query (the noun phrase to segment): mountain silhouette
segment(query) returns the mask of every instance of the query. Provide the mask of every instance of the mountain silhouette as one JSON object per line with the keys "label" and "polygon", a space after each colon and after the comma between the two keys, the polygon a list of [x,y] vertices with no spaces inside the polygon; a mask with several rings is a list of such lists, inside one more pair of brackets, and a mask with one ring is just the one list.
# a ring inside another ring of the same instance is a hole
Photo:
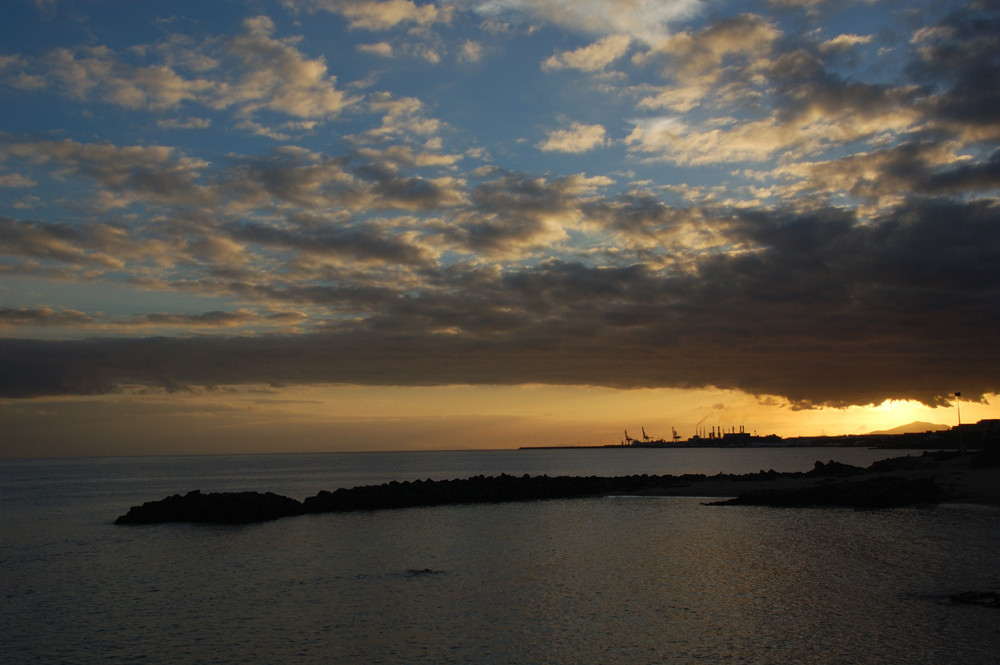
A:
{"label": "mountain silhouette", "polygon": [[914,422],[896,427],[891,429],[868,432],[869,434],[876,435],[889,435],[913,433],[922,433],[930,431],[941,431],[950,429],[949,425],[936,424],[920,421],[914,421]]}

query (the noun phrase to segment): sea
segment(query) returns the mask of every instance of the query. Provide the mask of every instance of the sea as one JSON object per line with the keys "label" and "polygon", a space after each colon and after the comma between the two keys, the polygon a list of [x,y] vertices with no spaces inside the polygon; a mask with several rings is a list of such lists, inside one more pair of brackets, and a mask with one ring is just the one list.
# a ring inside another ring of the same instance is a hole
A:
{"label": "sea", "polygon": [[706,499],[613,497],[311,515],[241,526],[178,524],[116,527],[113,520],[134,505],[195,489],[210,491],[271,491],[300,499],[325,490],[398,480],[463,478],[481,474],[626,475],[809,470],[818,459],[863,465],[901,453],[856,448],[658,449],[598,449],[390,452],[0,460],[0,663],[223,664],[234,663],[635,664],[974,664],[995,662],[1000,652],[1000,610],[951,602],[948,596],[967,591],[1000,591],[1000,510],[971,504],[872,511],[709,506]]}

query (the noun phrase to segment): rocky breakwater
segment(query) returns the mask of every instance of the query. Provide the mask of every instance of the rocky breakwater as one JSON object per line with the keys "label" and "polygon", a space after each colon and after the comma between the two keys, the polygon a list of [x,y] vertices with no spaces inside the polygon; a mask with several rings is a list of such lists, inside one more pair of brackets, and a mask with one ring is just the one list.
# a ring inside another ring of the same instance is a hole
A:
{"label": "rocky breakwater", "polygon": [[183,495],[176,494],[157,501],[146,502],[140,506],[134,506],[125,514],[116,519],[115,524],[123,525],[134,524],[149,524],[175,522],[238,524],[267,521],[303,513],[302,503],[294,499],[268,492],[203,493],[195,490]]}
{"label": "rocky breakwater", "polygon": [[196,491],[134,506],[124,515],[118,517],[115,523],[120,525],[177,522],[236,524],[267,521],[295,515],[366,510],[393,509],[452,504],[494,503],[594,496],[612,493],[654,493],[669,485],[684,482],[683,477],[637,475],[624,477],[516,476],[503,474],[494,477],[478,476],[466,479],[446,480],[419,480],[323,491],[302,501],[270,493],[245,492],[233,493],[203,493]]}
{"label": "rocky breakwater", "polygon": [[195,491],[135,506],[116,520],[117,525],[174,522],[237,524],[267,521],[294,515],[461,504],[492,503],[620,495],[736,497],[713,505],[758,505],[796,507],[819,506],[848,506],[856,508],[876,508],[936,503],[958,497],[1000,504],[1000,495],[995,497],[980,488],[997,488],[996,467],[979,469],[975,488],[967,482],[970,476],[970,460],[956,460],[951,452],[884,460],[864,468],[833,462],[817,462],[809,472],[780,473],[772,470],[740,475],[735,474],[638,475],[617,477],[535,476],[481,476],[452,480],[417,480],[324,491],[302,501],[270,493],[203,493]]}
{"label": "rocky breakwater", "polygon": [[649,482],[649,476],[633,476],[620,478],[582,477],[514,476],[503,474],[494,477],[476,476],[471,478],[439,481],[421,480],[402,482],[395,481],[377,486],[366,486],[322,492],[302,502],[306,513],[336,512],[429,506],[453,504],[493,503],[593,496],[606,492],[619,485],[640,488]]}

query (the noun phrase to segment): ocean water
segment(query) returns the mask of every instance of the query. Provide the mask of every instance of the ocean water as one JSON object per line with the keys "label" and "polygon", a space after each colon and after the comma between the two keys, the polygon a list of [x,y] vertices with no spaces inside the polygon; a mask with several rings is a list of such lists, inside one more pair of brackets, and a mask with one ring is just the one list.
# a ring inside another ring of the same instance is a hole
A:
{"label": "ocean water", "polygon": [[324,489],[417,478],[441,479],[505,473],[596,475],[809,469],[816,459],[865,464],[892,454],[862,449],[561,450],[227,456],[0,461],[0,663],[629,663],[988,663],[1000,652],[998,610],[950,603],[947,595],[968,590],[1000,591],[1000,510],[966,505],[864,512],[841,509],[805,510],[706,506],[697,498],[610,498],[444,507],[306,516],[247,526],[171,525],[116,527],[112,521],[132,505],[191,489],[272,491],[302,499]]}

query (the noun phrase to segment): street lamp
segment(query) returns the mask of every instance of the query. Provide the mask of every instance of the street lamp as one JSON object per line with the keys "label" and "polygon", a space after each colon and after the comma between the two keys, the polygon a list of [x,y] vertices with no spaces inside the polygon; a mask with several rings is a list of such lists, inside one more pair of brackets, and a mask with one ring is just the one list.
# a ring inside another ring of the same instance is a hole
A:
{"label": "street lamp", "polygon": [[955,392],[954,395],[956,399],[956,406],[958,418],[958,435],[960,456],[964,457],[966,453],[962,435],[960,409],[960,402],[961,392]]}

